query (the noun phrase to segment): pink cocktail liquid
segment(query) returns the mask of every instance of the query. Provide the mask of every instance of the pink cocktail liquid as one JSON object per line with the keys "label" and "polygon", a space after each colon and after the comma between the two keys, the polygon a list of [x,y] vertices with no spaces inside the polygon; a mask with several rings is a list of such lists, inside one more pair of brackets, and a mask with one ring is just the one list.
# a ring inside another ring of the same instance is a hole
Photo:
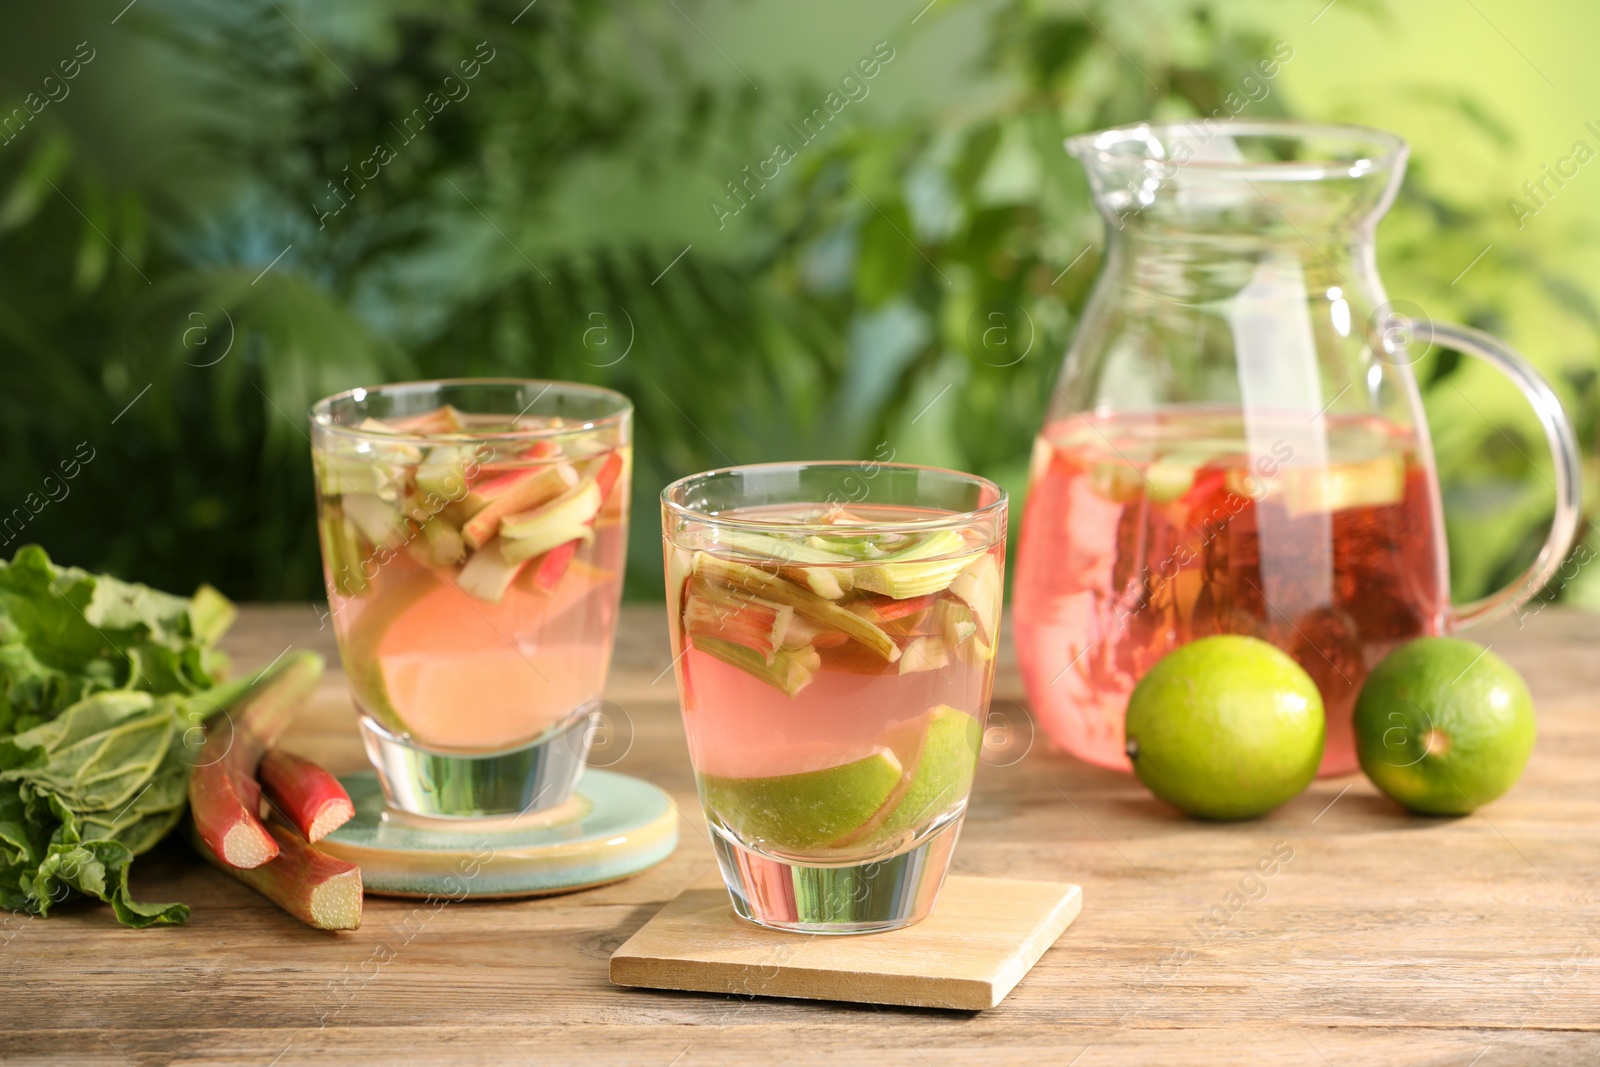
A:
{"label": "pink cocktail liquid", "polygon": [[1448,604],[1436,502],[1413,435],[1378,420],[1330,418],[1311,427],[1304,419],[1245,423],[1238,414],[1204,413],[1070,418],[1048,425],[1038,440],[1019,546],[1014,615],[1019,660],[1032,708],[1047,734],[1078,757],[1105,766],[1129,771],[1124,734],[1126,703],[1135,684],[1156,661],[1180,644],[1212,634],[1246,634],[1268,640],[1291,654],[1317,683],[1325,704],[1327,738],[1321,774],[1344,774],[1357,769],[1350,715],[1366,673],[1400,642],[1439,631]]}
{"label": "pink cocktail liquid", "polygon": [[[687,741],[709,814],[747,849],[788,855],[888,848],[877,828],[897,828],[897,842],[911,841],[930,825],[946,823],[965,803],[992,681],[1002,585],[1003,544],[983,545],[971,531],[862,536],[870,525],[940,518],[940,513],[906,507],[833,509],[836,533],[785,536],[782,522],[813,523],[829,509],[808,504],[736,510],[732,517],[759,518],[770,532],[741,537],[710,527],[667,547],[668,585]],[[805,826],[806,811],[751,811],[752,806],[780,807],[792,795],[781,780],[877,759],[897,769],[900,781],[871,779],[884,795],[863,801],[862,822],[833,833]],[[934,803],[912,786],[920,768],[943,789]],[[922,805],[911,818],[896,805],[914,801]]]}
{"label": "pink cocktail liquid", "polygon": [[331,611],[346,671],[360,711],[392,734],[431,749],[490,752],[523,745],[602,695],[615,627],[625,546],[628,448],[575,437],[515,445],[381,445],[377,454],[318,451],[319,517]]}

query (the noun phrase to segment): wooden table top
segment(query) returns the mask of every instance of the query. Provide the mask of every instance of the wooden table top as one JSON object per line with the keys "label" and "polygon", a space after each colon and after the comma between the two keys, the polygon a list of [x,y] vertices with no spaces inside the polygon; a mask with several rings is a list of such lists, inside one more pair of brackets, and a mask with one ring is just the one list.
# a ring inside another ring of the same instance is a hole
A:
{"label": "wooden table top", "polygon": [[[193,905],[186,927],[127,931],[102,906],[65,908],[46,921],[11,917],[0,931],[0,1062],[216,1063],[287,1067],[310,1062],[696,1065],[718,1063],[1031,1064],[1245,1063],[1494,1065],[1600,1061],[1600,861],[1600,618],[1550,611],[1481,637],[1525,673],[1538,703],[1540,740],[1522,783],[1484,812],[1453,821],[1408,817],[1360,777],[1322,781],[1268,818],[1236,825],[1197,824],[1161,807],[1134,780],[1047,750],[1042,738],[1014,763],[1030,731],[1014,664],[1003,665],[995,707],[1016,730],[1010,754],[986,754],[954,866],[963,873],[1072,881],[1084,886],[1083,914],[999,1008],[975,1014],[622,989],[607,982],[608,955],[679,891],[715,869],[691,781],[660,608],[627,609],[608,697],[631,745],[613,768],[660,784],[682,808],[682,842],[673,858],[638,878],[587,892],[523,902],[464,902],[407,924],[416,903],[369,897],[361,930],[339,936],[309,930],[170,840],[135,864],[135,896]],[[364,765],[330,632],[310,605],[247,608],[227,643],[241,669],[266,663],[287,646],[323,651],[332,669],[288,744],[338,771]],[[1270,879],[1246,878],[1275,853],[1281,861]]]}

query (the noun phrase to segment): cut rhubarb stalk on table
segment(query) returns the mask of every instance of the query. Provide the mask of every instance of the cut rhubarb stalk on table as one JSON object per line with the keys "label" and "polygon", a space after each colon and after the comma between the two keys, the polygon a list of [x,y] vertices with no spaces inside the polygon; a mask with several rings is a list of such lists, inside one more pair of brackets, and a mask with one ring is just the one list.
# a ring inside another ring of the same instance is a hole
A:
{"label": "cut rhubarb stalk on table", "polygon": [[519,514],[561,497],[570,491],[579,481],[577,471],[569,464],[563,463],[502,474],[481,482],[473,487],[465,502],[465,508],[472,514],[462,530],[463,539],[472,548],[479,549],[501,530],[502,519]]}
{"label": "cut rhubarb stalk on table", "polygon": [[361,874],[358,867],[317,850],[288,829],[274,825],[269,829],[276,857],[263,865],[243,870],[221,859],[202,837],[191,835],[194,845],[206,859],[225,872],[275,903],[287,913],[313,928],[329,930],[354,930],[360,926],[363,896]]}
{"label": "cut rhubarb stalk on table", "polygon": [[722,582],[740,592],[793,607],[798,613],[848,635],[891,662],[899,658],[900,650],[893,640],[880,628],[846,608],[811,591],[753,566],[699,552],[694,555],[693,570],[696,575]]}
{"label": "cut rhubarb stalk on table", "polygon": [[809,646],[797,649],[778,649],[769,657],[755,650],[732,641],[710,637],[701,637],[691,640],[694,648],[741,670],[792,697],[811,682],[820,664],[820,657],[817,651]]}
{"label": "cut rhubarb stalk on table", "polygon": [[316,842],[353,817],[354,807],[348,795],[336,777],[316,764],[275,747],[267,751],[259,764],[257,777],[274,809],[289,821],[310,842]]}
{"label": "cut rhubarb stalk on table", "polygon": [[263,753],[278,739],[323,672],[322,657],[308,652],[288,655],[274,667],[268,679],[226,714],[213,717],[205,726],[205,739],[197,753],[189,787],[190,808],[196,831],[209,848],[223,863],[240,868],[257,867],[276,856],[279,848],[259,819],[261,794],[255,771]]}
{"label": "cut rhubarb stalk on table", "polygon": [[691,579],[688,596],[683,609],[685,630],[691,639],[714,638],[741,645],[761,655],[768,665],[772,665],[795,615],[793,607],[763,600],[741,596],[722,586],[699,579]]}

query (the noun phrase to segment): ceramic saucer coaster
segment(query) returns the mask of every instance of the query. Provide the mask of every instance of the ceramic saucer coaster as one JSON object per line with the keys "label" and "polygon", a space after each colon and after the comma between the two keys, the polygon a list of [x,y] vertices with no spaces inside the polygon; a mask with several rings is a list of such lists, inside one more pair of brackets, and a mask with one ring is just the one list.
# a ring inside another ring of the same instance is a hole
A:
{"label": "ceramic saucer coaster", "polygon": [[677,845],[676,807],[658,788],[633,777],[591,768],[585,771],[571,800],[559,807],[520,817],[445,819],[415,816],[387,809],[377,778],[371,771],[341,777],[357,811],[352,819],[320,842],[317,847],[361,867],[364,889],[371,893],[401,897],[504,898],[542,895],[596,886],[634,875],[666,859]]}
{"label": "ceramic saucer coaster", "polygon": [[1071,884],[951,875],[946,878],[933,913],[921,922],[896,931],[852,936],[813,935],[771,931],[736,918],[721,880],[704,882],[682,892],[611,956],[610,977],[614,984],[666,989],[970,1010],[996,1007],[1080,913],[1082,888]]}

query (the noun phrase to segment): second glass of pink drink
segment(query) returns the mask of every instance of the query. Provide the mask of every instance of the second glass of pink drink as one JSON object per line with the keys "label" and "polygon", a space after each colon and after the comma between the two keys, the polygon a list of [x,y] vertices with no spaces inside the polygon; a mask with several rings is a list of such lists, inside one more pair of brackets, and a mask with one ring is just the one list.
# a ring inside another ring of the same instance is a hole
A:
{"label": "second glass of pink drink", "polygon": [[463,380],[404,384],[353,390],[321,401],[312,412],[320,532],[332,620],[367,748],[392,806],[421,815],[476,816],[536,811],[567,800],[584,766],[594,711],[604,686],[616,623],[625,554],[632,406],[620,393],[572,383],[513,380]]}
{"label": "second glass of pink drink", "polygon": [[806,932],[851,933],[890,929],[918,921],[931,910],[959,830],[980,748],[999,637],[1006,513],[1005,494],[989,481],[953,472],[908,466],[811,463],[736,468],[692,476],[669,486],[662,496],[668,604],[687,739],[712,839],[738,915],[763,925]]}

